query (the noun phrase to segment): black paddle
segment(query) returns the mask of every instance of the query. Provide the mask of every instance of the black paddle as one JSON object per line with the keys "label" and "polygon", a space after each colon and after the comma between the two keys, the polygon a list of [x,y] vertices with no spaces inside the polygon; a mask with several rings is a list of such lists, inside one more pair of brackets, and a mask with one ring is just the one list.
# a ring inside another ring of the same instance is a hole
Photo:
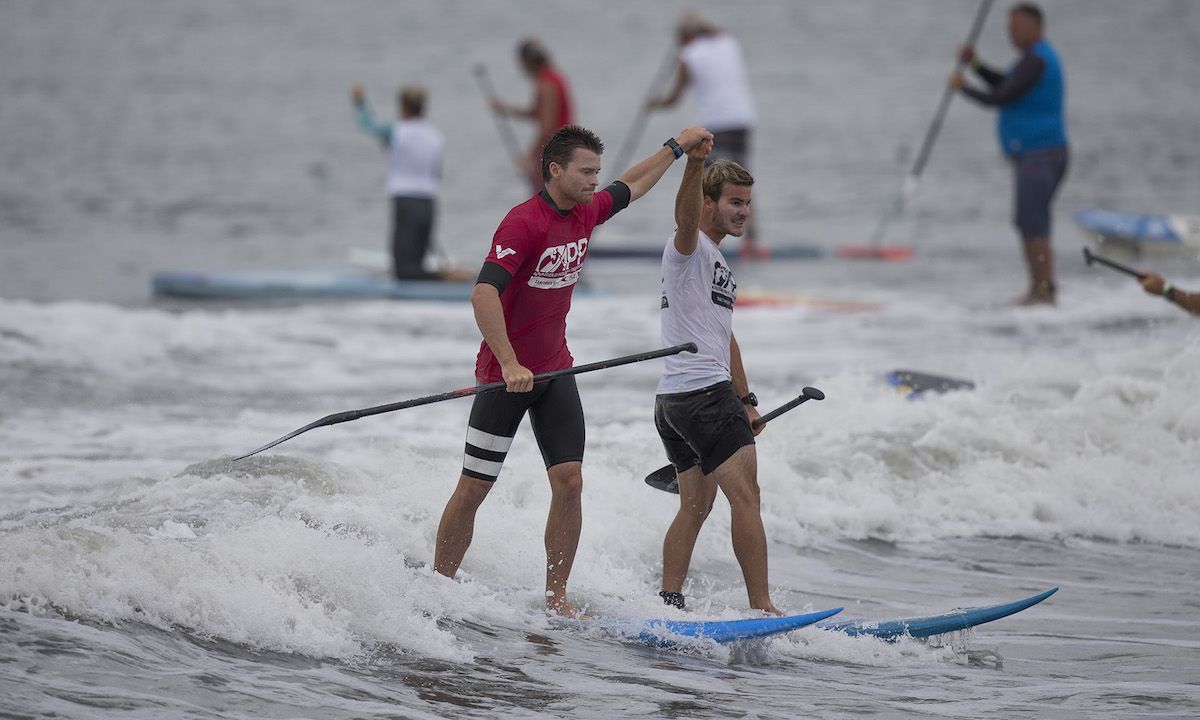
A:
{"label": "black paddle", "polygon": [[[523,181],[525,177],[521,169],[520,159],[521,155],[519,144],[512,128],[504,117],[493,110],[492,112],[498,131],[519,176]],[[485,98],[489,102],[497,96],[487,71],[486,66],[482,63],[478,63],[474,66],[473,73]]]}
{"label": "black paddle", "polygon": [[[373,415],[504,389],[507,384],[502,381],[486,384],[419,398],[361,409],[346,411],[329,415],[293,431],[244,455],[233,458],[232,462],[239,461],[271,448],[312,429],[346,422]],[[561,377],[595,371],[677,354],[681,352],[697,352],[697,347],[694,342],[661,349],[538,374],[533,377],[535,384]]]}
{"label": "black paddle", "polygon": [[[887,226],[902,213],[907,203],[915,193],[920,181],[921,176],[930,156],[936,139],[942,126],[955,91],[947,85],[943,91],[936,113],[928,128],[915,162],[912,168],[904,180],[901,191],[881,218],[872,236],[871,246],[877,249],[881,246]],[[965,44],[972,47],[978,38],[987,15],[994,0],[982,0],[976,14]],[[964,65],[960,58],[956,64],[956,70],[962,70]]]}
{"label": "black paddle", "polygon": [[1108,267],[1117,271],[1125,273],[1138,279],[1139,280],[1143,279],[1146,275],[1132,268],[1104,257],[1092,253],[1089,248],[1084,247],[1083,252],[1087,265],[1090,266],[1095,262]]}
{"label": "black paddle", "polygon": [[617,154],[613,167],[618,174],[626,170],[646,125],[649,113],[646,104],[657,95],[659,89],[666,81],[675,67],[679,50],[677,46],[671,45],[657,73],[652,80],[646,95],[636,114],[631,127],[627,133],[624,141]]}
{"label": "black paddle", "polygon": [[[789,411],[809,400],[822,400],[826,397],[823,392],[816,388],[807,386],[802,389],[801,395],[755,420],[751,426],[755,429]],[[678,479],[673,465],[668,464],[652,473],[645,478],[645,482],[652,487],[663,491],[678,494]]]}

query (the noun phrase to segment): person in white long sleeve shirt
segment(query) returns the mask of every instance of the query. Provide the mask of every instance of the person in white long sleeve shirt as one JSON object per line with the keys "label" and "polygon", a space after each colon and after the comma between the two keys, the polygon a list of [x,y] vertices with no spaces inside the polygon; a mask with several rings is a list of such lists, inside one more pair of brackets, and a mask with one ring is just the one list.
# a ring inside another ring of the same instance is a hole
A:
{"label": "person in white long sleeve shirt", "polygon": [[401,280],[426,279],[469,280],[471,274],[451,267],[433,273],[425,269],[424,260],[431,247],[436,211],[436,200],[442,173],[444,137],[425,117],[426,91],[413,85],[402,88],[398,95],[400,118],[398,122],[384,122],[373,117],[361,86],[352,88],[352,100],[360,126],[376,137],[389,152],[390,164],[387,185],[392,201],[392,222],[391,245],[394,277]]}

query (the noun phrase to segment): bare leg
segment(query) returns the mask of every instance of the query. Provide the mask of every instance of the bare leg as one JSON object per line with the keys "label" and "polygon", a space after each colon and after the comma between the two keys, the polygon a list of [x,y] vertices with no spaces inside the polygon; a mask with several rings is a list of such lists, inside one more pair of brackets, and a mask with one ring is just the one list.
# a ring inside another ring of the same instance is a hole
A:
{"label": "bare leg", "polygon": [[717,483],[731,505],[731,533],[734,552],[741,567],[746,585],[750,607],[776,614],[782,614],[771,602],[768,584],[768,556],[767,543],[760,513],[760,495],[756,477],[757,471],[756,449],[754,445],[746,445],[741,448],[710,475]]}
{"label": "bare leg", "polygon": [[1049,237],[1037,237],[1023,239],[1023,248],[1027,267],[1030,279],[1030,293],[1021,303],[1026,305],[1037,304],[1055,304],[1055,294],[1052,251]]}
{"label": "bare leg", "polygon": [[548,473],[552,494],[545,532],[545,545],[547,557],[546,582],[546,607],[566,617],[576,617],[579,613],[566,599],[566,587],[572,568],[581,532],[582,523],[581,494],[583,481],[580,462],[565,462],[548,468]]}
{"label": "bare leg", "polygon": [[717,482],[709,476],[703,476],[699,464],[679,474],[680,507],[664,538],[663,547],[663,590],[669,592],[680,592],[687,575],[690,561],[699,532],[711,511],[717,490]]}
{"label": "bare leg", "polygon": [[461,474],[457,486],[446,506],[439,524],[435,549],[434,567],[435,571],[448,577],[454,577],[472,540],[476,511],[494,484]]}

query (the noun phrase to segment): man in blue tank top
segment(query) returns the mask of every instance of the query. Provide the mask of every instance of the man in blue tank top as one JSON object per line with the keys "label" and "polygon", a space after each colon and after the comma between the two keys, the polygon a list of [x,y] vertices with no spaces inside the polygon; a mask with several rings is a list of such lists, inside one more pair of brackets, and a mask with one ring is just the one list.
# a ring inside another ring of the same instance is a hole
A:
{"label": "man in blue tank top", "polygon": [[1023,240],[1025,258],[1030,278],[1030,290],[1020,304],[1052,304],[1056,301],[1051,243],[1051,202],[1067,170],[1069,155],[1064,106],[1065,85],[1062,65],[1055,50],[1043,37],[1043,13],[1033,3],[1019,3],[1009,11],[1008,30],[1011,43],[1024,54],[1006,73],[981,64],[972,47],[960,47],[959,57],[988,85],[988,89],[977,89],[966,84],[961,72],[956,71],[950,76],[949,85],[984,105],[999,108],[997,128],[1002,152],[1012,161],[1015,171],[1014,222]]}

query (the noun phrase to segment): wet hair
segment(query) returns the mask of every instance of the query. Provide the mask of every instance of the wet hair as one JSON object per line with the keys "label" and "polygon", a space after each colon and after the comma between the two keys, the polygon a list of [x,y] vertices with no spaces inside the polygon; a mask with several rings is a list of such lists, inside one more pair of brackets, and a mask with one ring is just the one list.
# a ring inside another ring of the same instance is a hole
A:
{"label": "wet hair", "polygon": [[575,150],[580,148],[589,150],[599,155],[603,154],[604,147],[600,138],[591,131],[578,125],[567,125],[558,129],[549,139],[542,150],[541,168],[543,180],[547,182],[552,178],[549,168],[551,163],[556,163],[565,168],[572,157]]}
{"label": "wet hair", "polygon": [[1022,14],[1034,21],[1039,28],[1043,26],[1044,19],[1042,11],[1038,5],[1030,2],[1021,2],[1013,6],[1010,12]]}
{"label": "wet hair", "polygon": [[748,171],[736,162],[726,159],[721,159],[714,162],[705,169],[702,181],[702,187],[704,196],[718,202],[726,184],[747,187],[754,185],[754,178]]}
{"label": "wet hair", "polygon": [[423,115],[426,101],[426,91],[421,87],[411,85],[402,87],[399,92],[397,98],[403,114],[406,116],[419,117]]}
{"label": "wet hair", "polygon": [[549,55],[541,43],[534,39],[525,39],[518,46],[518,56],[523,65],[535,71],[536,71],[550,64]]}

